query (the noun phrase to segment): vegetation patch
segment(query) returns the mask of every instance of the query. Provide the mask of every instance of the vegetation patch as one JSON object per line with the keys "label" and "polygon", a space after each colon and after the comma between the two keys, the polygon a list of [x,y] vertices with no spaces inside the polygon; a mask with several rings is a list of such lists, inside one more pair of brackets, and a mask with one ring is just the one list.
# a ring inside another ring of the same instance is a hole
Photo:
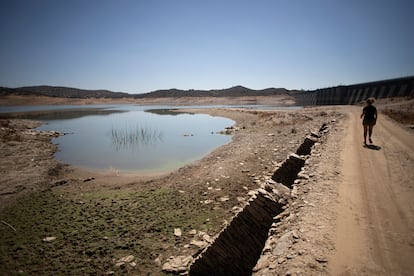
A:
{"label": "vegetation patch", "polygon": [[[139,274],[154,271],[154,260],[174,254],[176,244],[185,242],[191,238],[187,233],[194,229],[204,231],[217,227],[218,222],[214,211],[195,208],[193,200],[180,192],[164,188],[141,191],[112,191],[96,192],[77,195],[69,194],[60,194],[57,189],[29,195],[20,199],[16,204],[5,209],[0,216],[0,274],[40,274],[45,275],[68,274],[77,275],[90,273],[100,275],[110,272],[131,272]],[[134,260],[124,264],[118,260],[132,255]],[[184,234],[180,237],[174,236],[174,228],[180,228]]]}
{"label": "vegetation patch", "polygon": [[403,124],[412,125],[414,124],[414,109],[411,107],[406,107],[404,108],[397,109],[387,108],[382,111],[382,112],[394,120]]}

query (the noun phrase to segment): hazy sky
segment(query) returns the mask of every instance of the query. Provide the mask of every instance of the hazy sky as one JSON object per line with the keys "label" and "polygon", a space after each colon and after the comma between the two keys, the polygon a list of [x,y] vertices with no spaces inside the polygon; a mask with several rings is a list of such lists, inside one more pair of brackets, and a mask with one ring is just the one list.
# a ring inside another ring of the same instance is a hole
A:
{"label": "hazy sky", "polygon": [[284,87],[290,89],[312,89],[414,75],[414,0],[236,0],[137,0],[133,1],[115,0],[111,1],[75,0],[0,0],[0,86],[13,87],[35,85],[52,85],[139,93],[168,88],[193,89],[217,89],[240,85],[255,89],[271,87]]}

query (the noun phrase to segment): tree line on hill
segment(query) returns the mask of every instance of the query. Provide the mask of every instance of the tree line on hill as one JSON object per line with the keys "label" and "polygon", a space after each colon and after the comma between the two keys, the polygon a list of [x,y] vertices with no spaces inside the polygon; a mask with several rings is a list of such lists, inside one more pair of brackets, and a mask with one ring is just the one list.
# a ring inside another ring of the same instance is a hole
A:
{"label": "tree line on hill", "polygon": [[47,86],[31,86],[29,87],[10,88],[4,87],[0,87],[0,96],[13,95],[33,95],[66,98],[144,98],[152,98],[175,97],[231,97],[254,96],[265,96],[284,95],[290,92],[289,90],[282,88],[269,88],[261,90],[254,90],[241,86],[237,86],[225,89],[209,90],[187,90],[173,89],[159,90],[147,93],[139,94],[133,94],[121,92],[115,92],[107,90],[89,90],[65,87]]}

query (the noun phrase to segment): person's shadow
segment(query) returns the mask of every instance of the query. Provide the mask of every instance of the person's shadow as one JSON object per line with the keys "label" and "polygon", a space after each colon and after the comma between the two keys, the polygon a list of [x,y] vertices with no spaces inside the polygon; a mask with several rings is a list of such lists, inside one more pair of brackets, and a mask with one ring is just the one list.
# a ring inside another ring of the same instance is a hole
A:
{"label": "person's shadow", "polygon": [[364,144],[364,147],[372,150],[381,150],[381,147],[373,144]]}

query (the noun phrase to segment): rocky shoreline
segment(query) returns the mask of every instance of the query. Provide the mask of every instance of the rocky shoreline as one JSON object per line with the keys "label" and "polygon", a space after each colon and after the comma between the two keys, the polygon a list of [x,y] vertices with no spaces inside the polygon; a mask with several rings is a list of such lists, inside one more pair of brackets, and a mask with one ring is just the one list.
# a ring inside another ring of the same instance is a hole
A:
{"label": "rocky shoreline", "polygon": [[[318,129],[322,124],[336,120],[326,140],[331,141],[331,136],[339,135],[340,129],[336,126],[343,116],[335,110],[305,109],[298,111],[269,111],[213,109],[195,111],[229,118],[236,121],[233,142],[217,149],[202,159],[167,175],[147,176],[125,176],[107,173],[102,174],[85,171],[60,164],[53,158],[54,146],[47,135],[29,135],[26,129],[37,125],[31,121],[15,120],[8,121],[20,138],[2,141],[2,170],[9,173],[2,174],[1,219],[15,228],[16,233],[4,224],[0,229],[1,234],[3,264],[0,271],[49,274],[53,271],[80,273],[91,271],[99,274],[127,272],[135,274],[160,273],[163,265],[173,256],[197,256],[221,231],[250,199],[249,193],[258,189],[271,178],[275,170],[291,152],[295,152],[307,136]],[[309,220],[318,214],[315,206],[327,205],[326,197],[322,198],[318,180],[332,177],[326,168],[317,169],[321,164],[333,166],[337,157],[333,151],[326,155],[325,151],[333,150],[331,143],[317,142],[303,170],[315,172],[303,175],[292,191],[292,198],[282,214],[279,224],[272,226],[273,240],[293,240],[288,251],[269,257],[266,250],[255,269],[257,274],[291,272],[293,268],[309,273],[326,272],[325,261],[328,255],[325,248],[329,221],[318,231],[314,231],[315,221]],[[29,236],[27,231],[34,228],[39,229]],[[48,237],[57,238],[47,242],[43,240]],[[27,157],[14,160],[12,156]],[[333,187],[331,195],[332,201],[335,194]],[[33,252],[40,253],[39,257],[34,257]],[[303,184],[305,179],[313,184]]]}

